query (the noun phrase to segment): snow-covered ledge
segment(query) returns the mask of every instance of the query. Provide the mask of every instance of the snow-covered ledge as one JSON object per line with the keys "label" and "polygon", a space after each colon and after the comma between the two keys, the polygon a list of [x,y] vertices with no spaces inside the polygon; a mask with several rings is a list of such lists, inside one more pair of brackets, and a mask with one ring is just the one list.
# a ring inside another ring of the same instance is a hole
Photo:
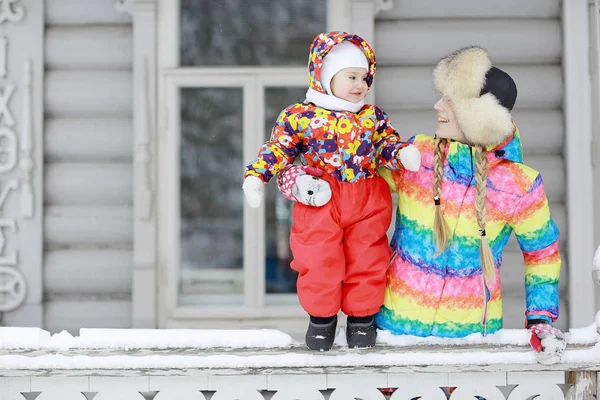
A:
{"label": "snow-covered ledge", "polygon": [[76,338],[65,332],[53,335],[36,328],[0,328],[0,399],[123,400],[180,400],[187,399],[236,400],[302,400],[345,399],[382,400],[386,398],[380,389],[397,388],[390,399],[409,399],[420,396],[424,399],[447,399],[443,388],[454,387],[449,399],[473,399],[475,395],[488,399],[525,399],[537,396],[541,399],[590,399],[596,394],[597,373],[600,369],[600,336],[596,322],[587,328],[573,329],[567,333],[568,345],[561,364],[545,366],[536,363],[533,352],[528,345],[528,333],[524,330],[505,330],[485,337],[474,335],[462,340],[427,339],[395,336],[380,331],[377,347],[367,350],[350,350],[345,347],[343,328],[339,333],[333,351],[320,353],[311,352],[282,332],[270,330],[128,330],[82,329]]}

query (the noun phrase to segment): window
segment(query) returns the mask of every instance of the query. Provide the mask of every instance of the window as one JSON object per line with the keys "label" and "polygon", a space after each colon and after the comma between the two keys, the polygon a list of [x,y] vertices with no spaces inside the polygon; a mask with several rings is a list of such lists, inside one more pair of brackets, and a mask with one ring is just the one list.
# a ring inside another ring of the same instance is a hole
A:
{"label": "window", "polygon": [[274,318],[278,316],[305,315],[299,306],[295,291],[296,274],[290,267],[289,233],[291,226],[291,204],[278,193],[275,181],[267,185],[264,206],[254,210],[245,203],[242,190],[244,167],[254,159],[259,148],[267,139],[277,116],[288,105],[303,101],[308,85],[307,59],[311,40],[325,28],[327,2],[320,0],[226,0],[215,3],[209,0],[182,0],[176,10],[165,0],[161,7],[168,9],[159,29],[164,52],[159,53],[159,116],[165,129],[160,131],[159,148],[160,211],[159,216],[159,258],[167,267],[169,285],[158,300],[167,302],[161,321],[172,319],[203,320],[222,316],[238,320],[246,318]]}

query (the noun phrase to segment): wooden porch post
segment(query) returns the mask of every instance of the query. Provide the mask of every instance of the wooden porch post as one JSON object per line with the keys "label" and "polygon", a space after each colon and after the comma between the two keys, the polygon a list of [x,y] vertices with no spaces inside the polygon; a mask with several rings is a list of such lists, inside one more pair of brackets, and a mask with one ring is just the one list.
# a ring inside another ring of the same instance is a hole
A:
{"label": "wooden porch post", "polygon": [[156,114],[156,0],[117,0],[114,5],[133,16],[133,80],[134,99],[133,110],[134,142],[133,147],[134,201],[132,316],[132,328],[155,328],[157,324],[157,275],[156,252],[156,206],[155,189],[156,185],[155,166]]}

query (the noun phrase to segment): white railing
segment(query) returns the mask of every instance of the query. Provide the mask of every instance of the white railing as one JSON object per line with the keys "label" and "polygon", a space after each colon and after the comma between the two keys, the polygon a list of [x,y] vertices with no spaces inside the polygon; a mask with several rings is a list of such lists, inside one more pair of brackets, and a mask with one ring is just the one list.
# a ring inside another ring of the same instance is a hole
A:
{"label": "white railing", "polygon": [[[567,348],[559,364],[543,365],[536,363],[535,354],[528,344],[529,334],[525,329],[505,329],[492,335],[473,335],[460,339],[421,338],[379,332],[377,347],[365,350],[347,349],[344,328],[340,330],[332,352],[311,352],[286,334],[272,330],[140,330],[81,329],[77,338],[65,332],[53,335],[38,328],[0,328],[0,400],[328,400],[406,400],[417,398],[424,400],[502,400],[549,399],[588,400],[597,398],[600,366],[600,311],[594,322],[585,328],[571,329],[565,333]],[[600,282],[600,248],[597,249],[592,270],[593,281]]]}
{"label": "white railing", "polygon": [[579,384],[568,385],[567,397],[559,385],[567,382],[565,371],[521,371],[506,367],[498,368],[491,366],[494,372],[474,372],[467,369],[463,372],[442,372],[436,368],[425,367],[416,373],[414,368],[406,369],[392,368],[382,371],[377,368],[356,369],[352,368],[326,369],[320,368],[287,370],[269,369],[253,370],[137,370],[124,373],[103,370],[71,371],[65,374],[50,370],[38,371],[14,371],[1,378],[0,398],[10,400],[14,399],[59,400],[150,400],[193,400],[200,399],[223,400],[314,400],[319,399],[342,400],[358,399],[371,400],[382,400],[386,398],[380,389],[386,387],[399,387],[390,397],[394,400],[418,398],[447,400],[446,392],[441,387],[456,387],[450,395],[449,399],[474,399],[476,395],[489,400],[506,399],[593,399],[596,392],[596,372],[580,372]]}
{"label": "white railing", "polygon": [[[462,340],[450,340],[397,337],[381,332],[378,345],[370,350],[350,350],[344,346],[342,329],[331,352],[317,353],[309,351],[283,333],[269,330],[249,331],[171,330],[118,330],[82,329],[78,338],[64,332],[53,336],[37,328],[0,328],[0,399],[5,400],[185,400],[207,399],[214,400],[359,400],[410,399],[459,400],[474,399],[479,396],[488,400],[543,399],[594,399],[596,394],[597,373],[600,369],[600,346],[596,323],[586,328],[570,330],[567,334],[569,344],[560,364],[546,366],[536,363],[533,351],[527,345],[528,335],[525,330],[504,330],[488,337],[475,336]],[[384,396],[383,388],[389,388]]]}

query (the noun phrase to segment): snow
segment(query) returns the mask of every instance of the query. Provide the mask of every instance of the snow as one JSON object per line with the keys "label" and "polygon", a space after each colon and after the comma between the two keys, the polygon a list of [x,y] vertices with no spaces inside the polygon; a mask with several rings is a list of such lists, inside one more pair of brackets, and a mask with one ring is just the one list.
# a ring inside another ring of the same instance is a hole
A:
{"label": "snow", "polygon": [[[529,334],[523,329],[504,329],[492,335],[483,336],[478,334],[459,339],[424,338],[409,336],[395,336],[386,331],[379,331],[377,347],[367,350],[351,350],[345,347],[345,333],[343,327],[335,339],[341,349],[328,352],[310,352],[288,335],[274,330],[106,329],[80,329],[80,336],[73,337],[65,331],[53,335],[38,328],[6,328],[0,328],[0,370],[25,369],[29,370],[44,369],[69,370],[111,369],[122,370],[132,369],[243,368],[272,368],[390,366],[459,365],[521,364],[536,364],[533,350],[528,349]],[[567,348],[562,363],[600,363],[600,336],[597,332],[597,325],[593,324],[585,328],[571,329],[566,335],[568,344],[580,348]],[[40,350],[37,355],[15,353],[15,349]],[[128,355],[121,352],[137,348],[136,354]],[[452,351],[452,346],[462,346],[460,350]],[[98,353],[95,349],[105,350]],[[183,355],[181,349],[187,349]]]}
{"label": "snow", "polygon": [[[57,354],[44,355],[33,358],[28,356],[14,355],[0,356],[0,369],[171,369],[206,368],[276,368],[333,367],[436,365],[530,364],[536,364],[533,352],[511,352],[489,353],[485,351],[465,352],[423,352],[414,351],[380,354],[370,354],[366,351],[329,356],[324,353],[306,354],[291,353],[267,355],[256,354],[249,356],[226,354],[204,356],[162,355],[132,356],[123,355],[113,356],[68,356]],[[600,360],[600,351],[597,351],[591,360]]]}
{"label": "snow", "polygon": [[80,349],[161,349],[194,348],[202,349],[215,348],[227,348],[231,349],[250,348],[274,348],[289,347],[293,341],[289,335],[275,330],[208,330],[172,329],[80,329],[80,336],[74,337],[66,331],[52,335],[48,332],[38,328],[12,328],[2,327],[0,331],[0,349],[52,349],[57,350]]}
{"label": "snow", "polygon": [[[229,349],[257,349],[288,348],[301,345],[293,340],[289,335],[276,330],[232,330],[154,329],[81,329],[79,336],[73,336],[65,331],[52,335],[48,332],[38,328],[22,328],[0,327],[0,349],[39,349],[58,350],[81,349],[173,349],[191,348],[202,349],[224,348]],[[503,329],[496,333],[488,335],[475,334],[455,339],[394,335],[388,331],[378,331],[378,344],[399,347],[426,345],[450,346],[465,345],[528,346],[529,334],[525,329]],[[600,343],[600,336],[596,330],[596,323],[584,328],[571,329],[566,335],[568,343],[582,345]],[[346,346],[344,327],[342,327],[337,335],[335,345]]]}

